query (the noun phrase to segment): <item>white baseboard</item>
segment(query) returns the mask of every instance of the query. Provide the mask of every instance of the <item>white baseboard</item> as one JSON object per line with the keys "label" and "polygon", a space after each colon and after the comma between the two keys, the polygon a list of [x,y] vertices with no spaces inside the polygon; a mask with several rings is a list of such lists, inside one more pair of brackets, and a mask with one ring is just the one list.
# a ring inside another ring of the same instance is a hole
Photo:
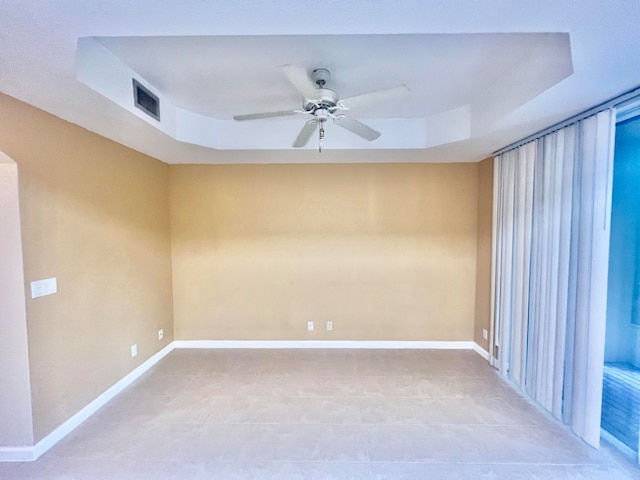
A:
{"label": "white baseboard", "polygon": [[172,348],[181,349],[305,349],[428,349],[473,350],[485,360],[490,362],[490,354],[475,342],[471,341],[356,341],[346,340],[342,341],[304,340],[175,340]]}
{"label": "white baseboard", "polygon": [[0,462],[17,462],[34,461],[51,448],[108,402],[132,383],[173,350],[177,348],[186,349],[308,349],[430,349],[473,350],[485,359],[489,360],[489,353],[473,341],[354,341],[288,340],[284,341],[272,340],[265,341],[253,340],[179,340],[171,343],[155,354],[104,392],[44,438],[33,446],[15,447],[0,447]]}
{"label": "white baseboard", "polygon": [[7,462],[32,461],[37,459],[56,444],[119,393],[141,376],[160,360],[173,350],[173,342],[155,354],[113,385],[57,428],[33,446],[17,447],[0,447],[0,461]]}
{"label": "white baseboard", "polygon": [[490,354],[483,348],[479,345],[477,343],[473,342],[473,350],[477,353],[483,358],[487,361],[490,362]]}
{"label": "white baseboard", "polygon": [[619,450],[629,459],[640,464],[640,452],[636,452],[625,444],[612,434],[605,430],[601,428],[601,439],[607,442]]}
{"label": "white baseboard", "polygon": [[196,340],[178,340],[173,342],[174,348],[214,349],[330,349],[460,349],[475,350],[475,343],[470,341],[372,341],[330,340],[326,341],[320,340]]}
{"label": "white baseboard", "polygon": [[0,462],[24,462],[31,461],[35,460],[33,453],[34,447],[0,447]]}

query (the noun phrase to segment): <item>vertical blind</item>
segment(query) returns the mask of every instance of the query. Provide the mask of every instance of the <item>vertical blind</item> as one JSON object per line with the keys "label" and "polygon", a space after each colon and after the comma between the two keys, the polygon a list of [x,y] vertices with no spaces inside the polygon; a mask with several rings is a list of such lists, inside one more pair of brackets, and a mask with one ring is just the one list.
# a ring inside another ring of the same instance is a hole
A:
{"label": "vertical blind", "polygon": [[599,447],[602,383],[604,356],[609,240],[615,111],[608,109],[495,157],[494,199],[495,203],[493,278],[495,341],[499,353],[495,362],[500,372],[559,419],[571,426],[573,431],[593,446]]}

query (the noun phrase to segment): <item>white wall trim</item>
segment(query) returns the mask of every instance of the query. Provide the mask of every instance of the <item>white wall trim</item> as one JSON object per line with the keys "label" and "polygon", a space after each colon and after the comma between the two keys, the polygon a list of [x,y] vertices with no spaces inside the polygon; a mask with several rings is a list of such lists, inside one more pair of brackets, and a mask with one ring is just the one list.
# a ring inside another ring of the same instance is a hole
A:
{"label": "white wall trim", "polygon": [[613,446],[618,449],[631,461],[636,462],[640,465],[640,457],[637,452],[636,452],[625,444],[612,434],[605,430],[606,429],[601,429],[601,439],[609,443]]}
{"label": "white wall trim", "polygon": [[0,447],[0,462],[23,462],[36,460],[33,455],[33,451],[34,447]]}
{"label": "white wall trim", "polygon": [[314,349],[453,349],[460,349],[475,350],[475,343],[470,341],[361,341],[342,340],[335,341],[309,340],[185,340],[173,341],[174,348],[215,349],[301,349],[305,348]]}
{"label": "white wall trim", "polygon": [[230,349],[234,348],[253,349],[301,349],[305,348],[314,349],[430,349],[473,350],[485,359],[489,361],[489,353],[473,341],[361,341],[281,340],[179,340],[171,343],[155,354],[113,385],[48,435],[33,446],[15,447],[0,447],[0,462],[23,462],[36,460],[112,399],[146,372],[154,365],[176,348],[191,349]]}
{"label": "white wall trim", "polygon": [[487,361],[490,362],[490,354],[486,350],[476,343],[474,341],[472,349]]}
{"label": "white wall trim", "polygon": [[124,389],[132,383],[173,350],[174,346],[170,343],[109,388],[53,431],[33,446],[17,447],[0,447],[0,462],[34,461],[51,448]]}

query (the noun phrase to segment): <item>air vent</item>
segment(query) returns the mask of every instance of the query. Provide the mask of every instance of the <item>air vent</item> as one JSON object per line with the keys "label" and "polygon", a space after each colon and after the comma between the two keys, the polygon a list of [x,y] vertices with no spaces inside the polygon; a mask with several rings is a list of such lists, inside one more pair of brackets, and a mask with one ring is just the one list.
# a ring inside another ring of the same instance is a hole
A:
{"label": "air vent", "polygon": [[158,121],[160,121],[159,98],[149,90],[138,82],[137,80],[133,79],[134,105]]}

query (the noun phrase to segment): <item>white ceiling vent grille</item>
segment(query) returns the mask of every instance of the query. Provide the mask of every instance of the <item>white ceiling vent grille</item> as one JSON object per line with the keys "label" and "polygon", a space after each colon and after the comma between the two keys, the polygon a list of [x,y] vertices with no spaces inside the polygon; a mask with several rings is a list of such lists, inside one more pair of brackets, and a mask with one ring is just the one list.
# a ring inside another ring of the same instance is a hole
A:
{"label": "white ceiling vent grille", "polygon": [[160,117],[159,98],[148,89],[142,85],[135,79],[133,81],[134,105],[156,120],[160,122]]}

